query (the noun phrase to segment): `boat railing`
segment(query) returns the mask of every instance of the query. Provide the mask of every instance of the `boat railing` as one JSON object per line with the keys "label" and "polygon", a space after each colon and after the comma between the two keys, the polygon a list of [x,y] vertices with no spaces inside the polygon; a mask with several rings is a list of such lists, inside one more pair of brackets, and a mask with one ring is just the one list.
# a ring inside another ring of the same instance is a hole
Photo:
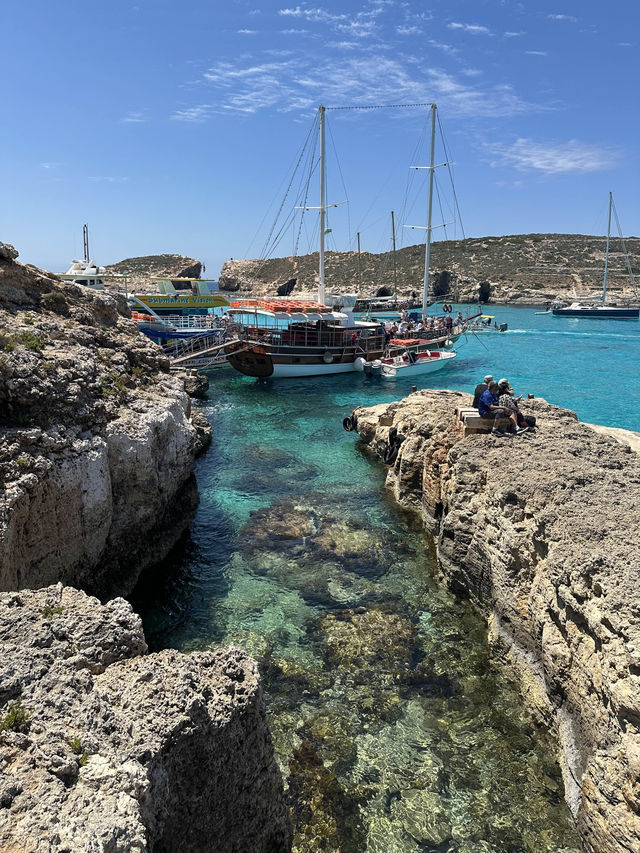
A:
{"label": "boat railing", "polygon": [[201,335],[195,335],[191,337],[183,339],[176,339],[164,345],[163,349],[166,355],[171,359],[181,358],[187,356],[193,356],[223,345],[230,339],[227,330],[222,329],[213,332],[205,332]]}
{"label": "boat railing", "polygon": [[209,314],[195,315],[162,315],[161,319],[163,323],[172,327],[178,330],[197,329],[217,329],[223,327],[222,321],[218,316]]}

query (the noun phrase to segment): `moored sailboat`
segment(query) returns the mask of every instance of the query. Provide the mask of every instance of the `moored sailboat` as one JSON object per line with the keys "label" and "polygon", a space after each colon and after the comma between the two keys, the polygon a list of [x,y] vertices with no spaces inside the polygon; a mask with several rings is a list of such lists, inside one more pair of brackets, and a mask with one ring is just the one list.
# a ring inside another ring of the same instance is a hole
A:
{"label": "moored sailboat", "polygon": [[238,371],[248,376],[282,378],[306,377],[351,372],[355,370],[354,362],[359,357],[374,359],[382,356],[385,346],[385,329],[379,322],[355,321],[351,312],[332,311],[325,303],[325,221],[327,209],[336,205],[326,203],[325,107],[321,105],[318,111],[320,143],[319,263],[317,303],[289,299],[271,300],[256,299],[232,304],[231,313],[241,332],[242,341],[230,345],[225,351],[230,364]]}
{"label": "moored sailboat", "polygon": [[[590,299],[585,299],[566,305],[562,302],[556,302],[552,307],[552,314],[556,316],[597,318],[606,319],[638,319],[640,315],[639,307],[610,305],[606,304],[609,273],[609,261],[612,209],[615,213],[612,193],[609,192],[609,202],[608,223],[603,286],[601,296]],[[637,293],[636,287],[628,255],[625,249],[625,259],[628,273],[635,292]]]}

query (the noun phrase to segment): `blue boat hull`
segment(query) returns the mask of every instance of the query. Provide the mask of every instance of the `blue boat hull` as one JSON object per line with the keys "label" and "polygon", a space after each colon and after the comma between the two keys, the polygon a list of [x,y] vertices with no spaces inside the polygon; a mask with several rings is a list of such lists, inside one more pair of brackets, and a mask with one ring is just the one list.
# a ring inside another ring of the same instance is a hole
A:
{"label": "blue boat hull", "polygon": [[607,319],[639,319],[640,309],[636,308],[595,307],[591,308],[583,308],[575,309],[567,307],[568,308],[553,308],[552,312],[554,316],[573,317],[583,317]]}

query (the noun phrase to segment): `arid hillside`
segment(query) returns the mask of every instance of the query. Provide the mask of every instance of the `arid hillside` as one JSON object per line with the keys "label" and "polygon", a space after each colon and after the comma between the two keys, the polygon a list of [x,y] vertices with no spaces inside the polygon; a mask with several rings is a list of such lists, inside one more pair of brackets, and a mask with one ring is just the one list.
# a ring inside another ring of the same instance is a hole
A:
{"label": "arid hillside", "polygon": [[[604,237],[567,234],[529,234],[435,242],[432,247],[430,289],[432,294],[462,301],[476,301],[482,284],[483,301],[538,304],[558,296],[584,296],[600,290],[602,286],[606,241]],[[354,253],[328,252],[326,259],[326,286],[329,291],[354,292],[372,296],[381,286],[406,297],[412,292],[421,292],[424,272],[424,246],[420,244],[398,250],[395,254],[395,274],[393,253]],[[294,294],[315,292],[319,256],[315,254],[262,260],[230,260],[223,265],[219,281],[222,290],[273,294],[278,286],[292,278],[298,279]],[[611,239],[609,289],[612,300],[634,298],[626,268],[622,240]],[[640,276],[640,238],[630,238],[625,241],[635,275]]]}

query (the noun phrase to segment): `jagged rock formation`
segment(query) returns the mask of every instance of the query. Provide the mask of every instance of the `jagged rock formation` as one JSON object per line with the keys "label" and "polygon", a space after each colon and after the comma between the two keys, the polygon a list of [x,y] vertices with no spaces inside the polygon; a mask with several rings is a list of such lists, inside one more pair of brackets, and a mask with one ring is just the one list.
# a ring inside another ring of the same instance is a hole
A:
{"label": "jagged rock formation", "polygon": [[58,585],[44,589],[0,594],[0,850],[26,853],[100,850],[109,853],[153,851],[283,853],[290,849],[289,820],[265,715],[256,663],[236,648],[182,655],[172,649],[148,656],[140,620],[122,598],[103,605],[79,591]]}
{"label": "jagged rock formation", "polygon": [[170,279],[187,278],[199,278],[202,271],[202,265],[200,261],[176,254],[163,254],[130,258],[105,267],[107,275],[124,275],[129,276],[125,284],[115,279],[107,279],[108,288],[112,290],[147,293],[157,292],[157,283],[149,281],[150,277],[165,277]]}
{"label": "jagged rock formation", "polygon": [[181,381],[168,374],[168,362],[160,349],[137,330],[122,299],[75,285],[63,284],[53,275],[19,264],[5,246],[0,253],[0,475],[4,488],[0,500],[0,590],[45,586],[58,581],[78,586],[102,597],[129,593],[143,569],[162,559],[187,528],[198,499],[192,468],[197,436],[189,421],[190,403]]}
{"label": "jagged rock formation", "polygon": [[640,495],[640,459],[629,447],[578,422],[574,413],[536,400],[526,406],[538,416],[537,432],[513,440],[474,435],[463,440],[454,420],[454,407],[469,404],[470,396],[454,392],[421,391],[400,402],[356,410],[358,430],[363,440],[381,456],[387,446],[391,425],[404,437],[397,459],[388,472],[387,484],[400,504],[419,513],[427,530],[435,537],[440,567],[451,587],[472,595],[489,617],[490,633],[519,671],[525,696],[533,712],[557,734],[568,800],[589,853],[623,853],[640,849],[640,547],[637,536]]}
{"label": "jagged rock formation", "polygon": [[[464,302],[488,301],[519,304],[541,304],[558,296],[586,295],[601,291],[604,267],[605,238],[570,234],[531,234],[434,242],[432,246],[430,287],[433,294]],[[371,297],[383,284],[407,298],[413,292],[421,294],[424,271],[424,244],[398,249],[395,258],[397,288],[394,284],[394,265],[392,253],[374,253],[328,252],[326,262],[326,287],[329,292],[358,292]],[[218,285],[223,290],[275,295],[276,287],[291,277],[298,278],[293,295],[314,295],[317,290],[318,253],[303,256],[262,260],[232,260],[224,263]],[[621,240],[615,237],[611,242],[609,291],[612,299],[634,297],[627,277]],[[632,260],[640,258],[640,238],[628,238],[626,244]],[[633,268],[634,274],[640,275],[637,259]]]}

